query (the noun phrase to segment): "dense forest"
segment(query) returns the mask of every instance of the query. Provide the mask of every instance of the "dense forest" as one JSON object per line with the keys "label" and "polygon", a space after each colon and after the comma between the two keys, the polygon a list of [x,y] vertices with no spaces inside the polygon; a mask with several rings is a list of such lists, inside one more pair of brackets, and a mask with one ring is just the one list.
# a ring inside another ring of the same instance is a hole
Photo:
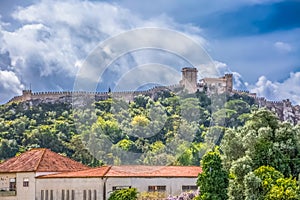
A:
{"label": "dense forest", "polygon": [[[5,160],[29,149],[38,147],[47,148],[90,166],[97,166],[107,164],[186,165],[200,165],[201,158],[209,151],[213,150],[222,160],[218,166],[228,177],[228,183],[226,187],[226,198],[233,199],[276,199],[273,195],[289,195],[287,199],[297,199],[299,194],[299,187],[296,181],[300,172],[300,126],[281,121],[270,111],[257,107],[253,98],[246,95],[213,95],[209,97],[204,93],[176,95],[168,91],[162,91],[153,99],[147,96],[138,96],[131,102],[110,98],[106,100],[95,102],[88,108],[73,107],[66,103],[41,103],[34,106],[29,102],[7,104],[0,106],[0,160]],[[207,173],[212,174],[211,169],[215,162],[201,161],[204,167],[206,162],[210,163]],[[203,177],[203,181],[217,181]],[[207,191],[213,191],[209,186]]]}

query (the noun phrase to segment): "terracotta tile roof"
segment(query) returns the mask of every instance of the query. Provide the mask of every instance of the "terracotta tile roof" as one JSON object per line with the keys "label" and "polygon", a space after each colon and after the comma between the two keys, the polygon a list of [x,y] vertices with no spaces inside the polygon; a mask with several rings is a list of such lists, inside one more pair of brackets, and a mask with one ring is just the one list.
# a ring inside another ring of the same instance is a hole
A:
{"label": "terracotta tile roof", "polygon": [[54,174],[42,176],[38,178],[69,178],[100,177],[187,177],[196,178],[202,171],[201,167],[195,166],[154,166],[132,165],[133,166],[127,165],[129,166],[106,166],[85,170],[74,172],[70,172]]}
{"label": "terracotta tile roof", "polygon": [[80,163],[58,154],[48,149],[39,148],[37,149],[33,149],[13,158],[9,159],[6,161],[0,164],[0,172],[61,172],[76,171],[80,170],[91,169],[90,168]]}
{"label": "terracotta tile roof", "polygon": [[102,166],[104,167],[93,168],[91,169],[74,172],[67,172],[55,174],[46,175],[38,177],[39,178],[84,178],[89,177],[87,178],[99,177],[103,177],[107,172],[110,168],[110,166]]}
{"label": "terracotta tile roof", "polygon": [[197,177],[199,173],[203,172],[202,171],[201,167],[195,166],[150,166],[134,165],[132,166],[112,166],[105,176],[108,177]]}

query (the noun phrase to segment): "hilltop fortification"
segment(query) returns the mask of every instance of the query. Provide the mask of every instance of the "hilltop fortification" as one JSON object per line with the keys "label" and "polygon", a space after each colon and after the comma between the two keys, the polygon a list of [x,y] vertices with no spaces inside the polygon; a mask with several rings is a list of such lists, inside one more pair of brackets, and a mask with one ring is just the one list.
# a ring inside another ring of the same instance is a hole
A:
{"label": "hilltop fortification", "polygon": [[225,74],[224,76],[217,78],[213,78],[209,77],[198,80],[197,74],[198,72],[196,68],[182,68],[182,78],[178,85],[166,86],[157,86],[145,91],[134,91],[112,92],[90,92],[78,91],[56,92],[36,92],[34,93],[30,90],[23,90],[22,95],[14,97],[8,102],[11,103],[30,101],[33,105],[41,103],[74,103],[74,99],[81,99],[82,104],[89,99],[92,99],[96,101],[105,100],[111,97],[128,101],[133,101],[134,97],[141,95],[146,95],[155,98],[158,92],[167,91],[179,91],[185,90],[190,93],[193,93],[197,91],[204,92],[208,95],[226,93],[230,95],[237,94],[242,95],[246,95],[254,99],[259,107],[265,107],[270,110],[275,112],[282,121],[288,121],[294,124],[298,124],[300,121],[300,105],[293,106],[289,99],[278,101],[269,101],[262,97],[257,97],[255,93],[251,93],[247,91],[239,91],[233,89],[233,74]]}

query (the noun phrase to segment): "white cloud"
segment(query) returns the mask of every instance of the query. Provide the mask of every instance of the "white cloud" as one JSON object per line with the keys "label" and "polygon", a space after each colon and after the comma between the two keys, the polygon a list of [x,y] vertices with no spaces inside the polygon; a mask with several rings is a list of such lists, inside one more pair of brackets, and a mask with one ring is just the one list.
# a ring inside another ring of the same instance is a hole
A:
{"label": "white cloud", "polygon": [[244,83],[242,75],[240,73],[233,71],[230,70],[229,66],[225,63],[217,61],[214,61],[215,65],[219,72],[221,76],[228,73],[233,74],[234,89],[239,90],[247,90],[247,86],[246,83]]}
{"label": "white cloud", "polygon": [[294,103],[300,105],[300,72],[295,72],[297,73],[290,73],[290,77],[285,80],[286,81],[280,82],[273,82],[269,80],[264,76],[261,76],[255,85],[250,85],[251,92],[253,92],[257,93],[257,96],[264,97],[265,97],[270,100],[278,100],[289,99]]}
{"label": "white cloud", "polygon": [[283,42],[278,41],[278,42],[275,43],[274,46],[276,49],[282,52],[288,52],[292,51],[292,46],[290,44]]}
{"label": "white cloud", "polygon": [[[19,25],[15,30],[10,29],[0,25],[0,53],[6,53],[7,51],[11,61],[9,68],[19,82],[19,86],[12,90],[17,95],[20,91],[21,85],[28,85],[32,82],[33,90],[58,90],[63,88],[65,90],[72,89],[72,81],[86,56],[102,41],[110,37],[131,29],[142,27],[160,27],[178,30],[187,34],[198,42],[205,46],[205,40],[197,35],[202,31],[199,28],[189,24],[185,25],[176,23],[172,19],[165,15],[161,15],[157,17],[149,19],[145,19],[133,14],[128,10],[117,5],[104,2],[72,0],[61,1],[43,0],[27,7],[19,7],[12,15]],[[1,84],[12,84],[3,79]],[[2,88],[0,92],[8,92]],[[127,66],[121,69],[128,70]],[[0,24],[5,24],[3,23],[0,18]],[[122,74],[123,70],[118,72]]]}
{"label": "white cloud", "polygon": [[22,89],[24,89],[24,85],[22,84],[21,83],[19,79],[14,72],[5,70],[0,70],[0,88],[1,94],[0,101],[4,100],[11,97],[10,95],[19,94],[21,94]]}

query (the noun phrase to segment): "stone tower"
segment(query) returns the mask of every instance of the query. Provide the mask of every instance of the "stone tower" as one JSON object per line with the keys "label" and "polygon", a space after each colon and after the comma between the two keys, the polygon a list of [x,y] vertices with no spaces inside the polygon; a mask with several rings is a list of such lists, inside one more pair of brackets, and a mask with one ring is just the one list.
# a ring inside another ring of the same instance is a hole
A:
{"label": "stone tower", "polygon": [[30,100],[32,95],[32,91],[30,90],[23,90],[22,93],[23,93],[22,98],[23,96],[23,101],[25,101]]}
{"label": "stone tower", "polygon": [[232,92],[233,88],[233,74],[225,74],[226,86],[226,91],[228,92]]}
{"label": "stone tower", "polygon": [[197,68],[184,67],[186,68],[182,68],[182,80],[180,81],[180,85],[182,86],[190,92],[196,92],[197,88],[197,75],[198,71]]}

